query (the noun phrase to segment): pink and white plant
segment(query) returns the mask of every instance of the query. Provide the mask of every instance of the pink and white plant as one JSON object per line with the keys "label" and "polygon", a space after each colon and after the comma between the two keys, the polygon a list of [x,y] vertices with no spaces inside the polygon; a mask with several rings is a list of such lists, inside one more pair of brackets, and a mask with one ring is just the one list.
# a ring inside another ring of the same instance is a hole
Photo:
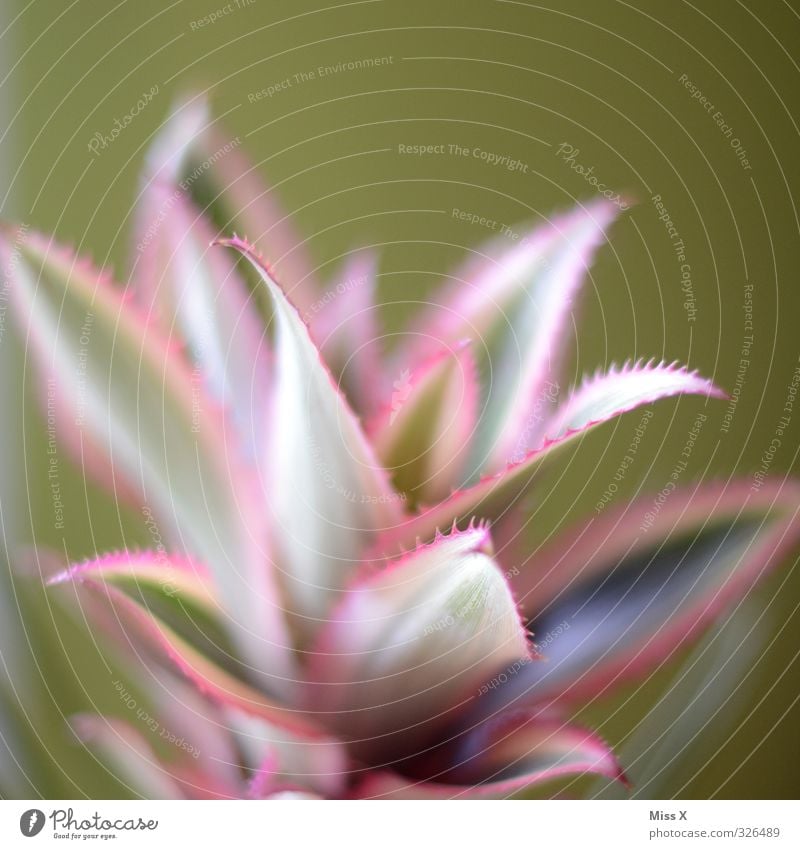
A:
{"label": "pink and white plant", "polygon": [[[623,767],[600,736],[570,720],[575,707],[609,693],[630,677],[645,677],[746,594],[798,539],[798,486],[790,483],[690,485],[671,494],[644,534],[639,527],[652,498],[625,503],[582,521],[540,550],[525,550],[523,498],[536,491],[536,471],[581,435],[636,407],[675,395],[724,396],[709,380],[676,364],[636,361],[598,373],[561,395],[567,324],[588,266],[619,209],[597,199],[546,222],[521,242],[479,255],[421,315],[397,349],[380,361],[373,258],[358,253],[343,275],[342,293],[322,303],[297,241],[238,149],[215,156],[225,143],[197,100],[177,109],[151,148],[137,201],[132,269],[126,287],[44,236],[3,227],[0,242],[4,263],[15,250],[12,302],[40,381],[55,395],[58,436],[82,468],[117,499],[143,509],[167,547],[99,555],[50,575],[49,582],[73,588],[97,634],[115,636],[155,706],[145,728],[132,717],[77,716],[73,728],[136,793],[156,797],[501,797],[589,772],[625,782]],[[273,268],[245,238],[225,237],[191,192],[202,177],[219,223],[245,227],[275,262]],[[182,742],[164,754],[151,737],[161,729]]]}

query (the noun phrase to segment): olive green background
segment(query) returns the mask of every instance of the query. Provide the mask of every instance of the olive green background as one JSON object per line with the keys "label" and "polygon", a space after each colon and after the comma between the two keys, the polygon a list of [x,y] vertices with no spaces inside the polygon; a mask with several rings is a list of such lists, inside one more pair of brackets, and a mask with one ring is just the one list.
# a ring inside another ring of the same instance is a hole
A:
{"label": "olive green background", "polygon": [[[214,23],[197,23],[227,3],[148,0],[121,2],[34,2],[7,5],[0,26],[0,50],[9,75],[3,87],[1,214],[55,234],[124,273],[131,205],[144,149],[179,92],[208,89],[217,112],[255,160],[290,214],[323,278],[334,274],[342,253],[360,245],[379,246],[387,331],[393,334],[471,250],[496,233],[453,217],[456,208],[516,227],[594,196],[595,188],[557,154],[563,143],[579,150],[576,159],[602,182],[637,199],[637,205],[621,215],[588,280],[570,331],[573,376],[635,356],[683,360],[732,391],[744,338],[744,284],[753,283],[754,320],[752,359],[729,432],[720,431],[725,403],[692,398],[661,402],[618,497],[663,487],[699,410],[708,416],[683,481],[753,475],[771,440],[798,357],[798,155],[800,3],[771,0],[676,2],[585,0],[530,2],[383,0],[350,3],[241,1]],[[726,649],[715,642],[697,669],[725,664],[736,672],[718,712],[651,790],[660,796],[794,797],[800,785],[800,743],[796,652],[800,580],[792,560],[739,613]],[[121,544],[116,508],[76,476],[66,484],[66,538],[54,530],[47,497],[43,432],[29,402],[24,425],[27,440],[13,491],[20,510],[17,538],[63,546],[76,557]],[[641,417],[635,412],[580,442],[538,499],[534,533],[547,534],[560,521],[592,511],[608,485]],[[681,666],[674,664],[586,717],[633,762],[632,777],[645,770],[637,756],[676,719],[691,683],[645,719]],[[107,777],[93,775],[74,746],[64,745],[73,784],[51,785],[53,793],[102,795],[120,792]],[[49,648],[41,661],[53,676],[80,677],[101,704],[109,700],[90,653],[70,660],[80,665],[73,674],[61,649]],[[506,155],[525,163],[524,173],[493,166],[472,155],[403,155],[399,145],[442,144]],[[660,195],[685,245],[696,314],[691,322],[670,237],[651,196]],[[159,88],[151,103],[96,158],[86,146],[96,132],[107,134],[153,85]],[[769,470],[777,476],[795,470],[800,431],[800,407]],[[317,67],[379,57],[383,65],[319,76]],[[748,171],[713,116],[716,111],[746,152]],[[679,80],[684,74],[714,106],[709,113]],[[269,97],[247,97],[288,78],[292,83]],[[126,539],[146,542],[145,533],[128,517]],[[651,752],[668,761],[685,741]],[[21,423],[21,408],[5,412]]]}

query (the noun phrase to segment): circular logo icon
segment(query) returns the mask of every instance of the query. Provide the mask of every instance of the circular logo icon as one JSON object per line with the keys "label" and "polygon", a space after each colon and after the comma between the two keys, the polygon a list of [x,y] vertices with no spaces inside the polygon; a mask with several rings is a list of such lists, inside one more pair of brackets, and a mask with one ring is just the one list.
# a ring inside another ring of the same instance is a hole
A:
{"label": "circular logo icon", "polygon": [[22,834],[29,837],[33,837],[40,833],[44,826],[45,822],[45,815],[40,809],[31,809],[24,812],[20,818],[20,829]]}

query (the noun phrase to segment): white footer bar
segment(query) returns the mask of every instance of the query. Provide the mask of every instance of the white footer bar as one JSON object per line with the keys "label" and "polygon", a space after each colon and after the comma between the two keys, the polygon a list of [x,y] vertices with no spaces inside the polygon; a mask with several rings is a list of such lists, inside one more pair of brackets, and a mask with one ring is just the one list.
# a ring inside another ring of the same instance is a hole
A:
{"label": "white footer bar", "polygon": [[93,845],[164,847],[169,849],[271,847],[347,847],[351,849],[411,849],[479,847],[494,849],[543,846],[563,849],[574,847],[625,849],[647,847],[760,847],[800,847],[800,803],[793,801],[702,801],[680,802],[615,801],[579,801],[311,802],[305,801],[109,802],[23,800],[0,802],[0,846]]}

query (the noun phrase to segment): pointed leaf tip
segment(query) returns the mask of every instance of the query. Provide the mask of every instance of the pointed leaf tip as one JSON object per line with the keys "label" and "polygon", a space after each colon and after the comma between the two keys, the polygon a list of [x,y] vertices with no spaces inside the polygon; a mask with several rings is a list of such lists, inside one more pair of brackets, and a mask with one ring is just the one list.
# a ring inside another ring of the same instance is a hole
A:
{"label": "pointed leaf tip", "polygon": [[676,362],[669,364],[652,360],[627,361],[620,367],[612,365],[606,373],[597,372],[583,382],[543,425],[540,431],[548,439],[558,439],[571,432],[578,431],[606,421],[642,405],[675,395],[688,394],[704,395],[710,398],[724,399],[727,395],[710,380]]}
{"label": "pointed leaf tip", "polygon": [[235,249],[249,261],[266,286],[273,302],[276,328],[274,358],[275,383],[271,402],[280,413],[271,419],[265,441],[265,473],[272,537],[283,573],[284,585],[302,640],[316,628],[315,620],[323,620],[335,595],[347,583],[355,566],[378,531],[399,521],[402,503],[363,433],[359,421],[338,388],[310,335],[309,329],[254,247],[243,239],[236,237],[220,240],[223,245]]}

